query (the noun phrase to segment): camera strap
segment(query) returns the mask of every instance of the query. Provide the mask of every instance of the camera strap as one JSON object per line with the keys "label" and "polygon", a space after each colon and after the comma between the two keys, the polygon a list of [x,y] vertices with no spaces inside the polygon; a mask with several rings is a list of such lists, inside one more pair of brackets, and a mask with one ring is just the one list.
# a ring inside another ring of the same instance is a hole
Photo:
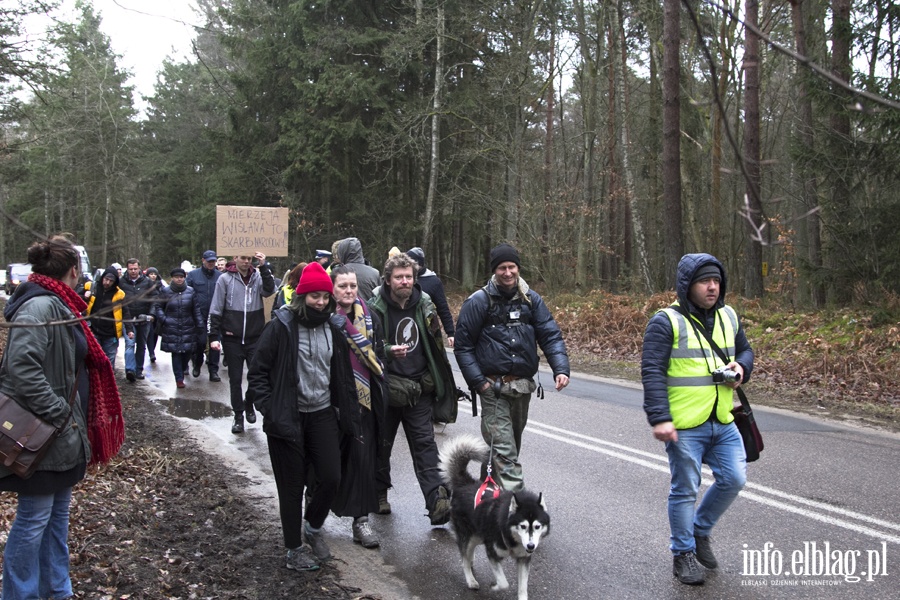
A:
{"label": "camera strap", "polygon": [[[686,309],[679,304],[676,309],[680,312],[690,321],[696,332],[698,328],[710,345],[712,349],[724,362],[727,365],[730,361],[724,352],[716,343],[705,327],[696,327],[696,325]],[[738,395],[742,405],[746,410],[750,410],[750,406],[742,387],[738,386],[735,390]],[[721,319],[719,315],[717,310],[717,315]]]}

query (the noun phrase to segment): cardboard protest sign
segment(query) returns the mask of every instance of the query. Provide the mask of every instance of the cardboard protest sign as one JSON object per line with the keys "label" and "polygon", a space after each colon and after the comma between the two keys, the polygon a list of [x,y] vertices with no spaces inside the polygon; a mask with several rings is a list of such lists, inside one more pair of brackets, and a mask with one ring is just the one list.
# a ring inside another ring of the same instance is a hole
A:
{"label": "cardboard protest sign", "polygon": [[284,208],[236,206],[219,205],[216,209],[216,251],[220,257],[251,256],[257,252],[273,257],[288,256],[289,209]]}

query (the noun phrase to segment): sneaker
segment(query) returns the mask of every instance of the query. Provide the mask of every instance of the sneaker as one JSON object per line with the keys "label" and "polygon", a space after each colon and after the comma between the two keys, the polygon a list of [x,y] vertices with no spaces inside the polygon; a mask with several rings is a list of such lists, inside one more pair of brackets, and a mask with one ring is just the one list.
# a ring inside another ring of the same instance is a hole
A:
{"label": "sneaker", "polygon": [[131,370],[127,370],[126,373],[126,378],[128,382],[134,383],[136,379],[136,377],[135,372]]}
{"label": "sneaker", "polygon": [[303,571],[311,571],[319,569],[319,565],[315,559],[311,554],[309,548],[301,546],[295,549],[287,551],[287,568],[292,570]]}
{"label": "sneaker", "polygon": [[704,583],[705,579],[705,575],[697,561],[695,553],[689,552],[684,554],[676,555],[673,558],[673,574],[678,580],[681,583],[689,585],[700,585]]}
{"label": "sneaker", "polygon": [[391,506],[388,500],[388,494],[387,489],[378,493],[378,504],[379,504],[377,513],[382,515],[386,515],[391,514]]}
{"label": "sneaker", "polygon": [[705,536],[695,535],[695,554],[697,561],[704,567],[708,569],[716,569],[718,564],[711,547],[711,541],[709,536]]}
{"label": "sneaker", "polygon": [[439,486],[434,504],[428,514],[432,526],[437,526],[445,524],[449,521],[451,505],[447,489],[443,486]]}
{"label": "sneaker", "polygon": [[353,541],[361,545],[365,548],[377,548],[380,544],[370,524],[367,516],[354,519],[352,526]]}
{"label": "sneaker", "polygon": [[320,561],[324,561],[333,557],[324,539],[323,531],[311,532],[308,522],[304,520],[303,531],[303,536],[306,542],[310,547],[315,558]]}
{"label": "sneaker", "polygon": [[256,414],[252,403],[246,401],[245,406],[245,416],[247,423],[254,424],[257,420]]}
{"label": "sneaker", "polygon": [[209,381],[214,382],[221,382],[221,377],[217,374],[214,373],[209,375]]}
{"label": "sneaker", "polygon": [[235,434],[244,433],[244,418],[242,414],[235,415],[233,424],[231,430],[232,433]]}
{"label": "sneaker", "polygon": [[179,389],[183,389],[187,387],[183,381],[176,381],[176,387]]}
{"label": "sneaker", "polygon": [[195,367],[193,368],[192,369],[191,374],[194,378],[198,378],[200,375],[200,367]]}

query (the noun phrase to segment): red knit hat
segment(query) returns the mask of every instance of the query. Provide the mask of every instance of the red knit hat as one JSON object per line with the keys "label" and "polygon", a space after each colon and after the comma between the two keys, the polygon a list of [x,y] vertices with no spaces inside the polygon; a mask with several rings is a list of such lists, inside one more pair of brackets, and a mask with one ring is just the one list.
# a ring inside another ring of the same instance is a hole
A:
{"label": "red knit hat", "polygon": [[325,292],[332,293],[334,288],[331,279],[320,263],[313,261],[304,268],[301,274],[300,279],[295,291],[296,294],[305,294],[313,292]]}

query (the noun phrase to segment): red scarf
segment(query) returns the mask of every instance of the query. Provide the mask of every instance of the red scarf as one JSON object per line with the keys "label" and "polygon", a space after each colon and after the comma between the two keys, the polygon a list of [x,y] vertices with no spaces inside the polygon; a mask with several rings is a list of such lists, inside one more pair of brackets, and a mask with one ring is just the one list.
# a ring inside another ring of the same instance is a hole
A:
{"label": "red scarf", "polygon": [[[85,362],[90,384],[90,394],[87,420],[88,428],[88,436],[92,450],[91,463],[106,463],[117,454],[125,438],[124,421],[119,393],[112,366],[85,320],[81,322],[88,346],[88,351]],[[87,304],[74,290],[59,280],[33,272],[29,277],[30,281],[57,295],[76,316],[84,313]]]}

